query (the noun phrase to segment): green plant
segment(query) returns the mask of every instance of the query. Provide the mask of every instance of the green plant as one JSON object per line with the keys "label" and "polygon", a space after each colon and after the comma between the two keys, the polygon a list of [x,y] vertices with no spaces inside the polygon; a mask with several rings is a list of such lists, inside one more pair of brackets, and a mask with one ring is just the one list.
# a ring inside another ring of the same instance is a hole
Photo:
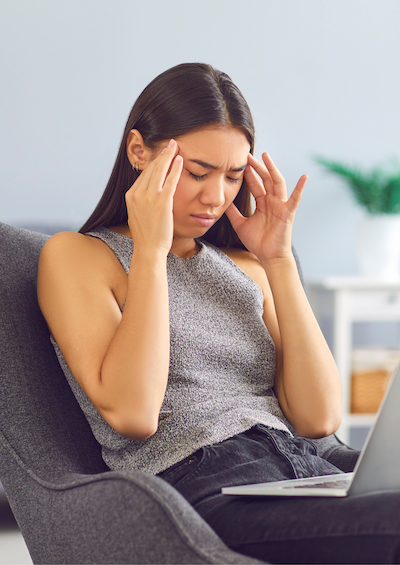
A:
{"label": "green plant", "polygon": [[377,167],[368,172],[363,171],[357,167],[352,167],[336,161],[317,156],[313,159],[328,171],[342,178],[350,188],[357,202],[363,206],[372,214],[393,214],[400,213],[400,167],[399,163],[393,163],[395,167],[385,168]]}

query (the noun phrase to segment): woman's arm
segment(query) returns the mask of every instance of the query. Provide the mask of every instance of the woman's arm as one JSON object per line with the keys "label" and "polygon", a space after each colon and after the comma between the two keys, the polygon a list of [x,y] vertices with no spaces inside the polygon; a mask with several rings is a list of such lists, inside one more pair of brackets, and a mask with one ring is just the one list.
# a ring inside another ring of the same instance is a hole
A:
{"label": "woman's arm", "polygon": [[263,265],[270,284],[278,322],[280,345],[277,349],[280,361],[275,383],[275,390],[283,410],[286,416],[301,436],[315,438],[329,435],[337,430],[341,421],[341,382],[335,362],[310,307],[300,280],[294,258],[285,261]]}
{"label": "woman's arm", "polygon": [[230,221],[245,245],[258,259],[266,276],[257,275],[266,297],[266,303],[264,319],[276,346],[277,354],[277,371],[275,383],[275,390],[285,415],[300,435],[307,437],[320,437],[331,434],[339,427],[341,419],[341,382],[335,363],[310,307],[302,286],[291,249],[291,233],[294,217],[307,177],[302,177],[288,201],[284,180],[268,155],[263,154],[264,165],[250,156],[245,178],[257,202],[256,212],[249,218],[244,218],[233,205],[226,211]]}
{"label": "woman's arm", "polygon": [[79,234],[68,233],[55,235],[44,247],[39,261],[38,293],[39,303],[54,338],[57,342],[76,380],[108,423],[121,434],[134,439],[143,439],[156,432],[159,413],[167,385],[169,361],[169,319],[166,259],[172,243],[173,228],[172,217],[172,200],[183,162],[180,157],[174,159],[176,148],[175,144],[147,167],[127,195],[129,224],[135,243],[127,284],[125,305],[122,315],[116,297],[121,279],[121,267],[111,250],[101,241]]}

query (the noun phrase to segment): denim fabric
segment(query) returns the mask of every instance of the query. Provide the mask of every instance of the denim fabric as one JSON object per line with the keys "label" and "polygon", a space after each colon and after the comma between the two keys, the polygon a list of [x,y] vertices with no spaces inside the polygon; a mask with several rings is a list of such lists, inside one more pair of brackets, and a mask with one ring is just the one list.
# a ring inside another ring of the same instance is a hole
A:
{"label": "denim fabric", "polygon": [[292,438],[284,432],[259,425],[220,443],[203,447],[187,458],[158,475],[174,486],[184,496],[219,535],[228,546],[239,552],[273,563],[400,563],[400,492],[385,493],[343,498],[246,497],[221,495],[222,486],[280,480],[342,472],[331,463],[319,457],[312,441],[302,438]]}

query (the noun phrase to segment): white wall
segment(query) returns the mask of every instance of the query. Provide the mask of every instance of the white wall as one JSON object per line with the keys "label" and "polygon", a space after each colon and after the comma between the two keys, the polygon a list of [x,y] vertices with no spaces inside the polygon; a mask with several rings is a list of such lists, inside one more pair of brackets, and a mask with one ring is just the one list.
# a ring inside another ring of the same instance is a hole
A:
{"label": "white wall", "polygon": [[400,1],[394,0],[169,0],[0,0],[0,97],[0,220],[13,224],[38,223],[79,226],[92,211],[103,190],[114,161],[125,121],[135,98],[152,78],[172,65],[188,61],[206,61],[230,74],[243,92],[252,108],[257,128],[256,156],[267,149],[283,172],[291,188],[302,173],[311,175],[296,221],[294,240],[306,275],[358,273],[352,221],[360,212],[341,183],[326,176],[311,160],[317,153],[370,167],[400,155],[400,68]]}

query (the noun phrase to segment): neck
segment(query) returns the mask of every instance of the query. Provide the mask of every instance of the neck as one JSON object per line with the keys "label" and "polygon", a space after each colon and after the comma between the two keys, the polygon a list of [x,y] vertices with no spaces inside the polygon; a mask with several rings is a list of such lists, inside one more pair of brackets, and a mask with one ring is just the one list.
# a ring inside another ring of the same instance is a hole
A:
{"label": "neck", "polygon": [[195,255],[200,251],[200,247],[194,239],[180,238],[174,238],[173,242],[170,252],[182,258],[187,258],[191,257]]}

